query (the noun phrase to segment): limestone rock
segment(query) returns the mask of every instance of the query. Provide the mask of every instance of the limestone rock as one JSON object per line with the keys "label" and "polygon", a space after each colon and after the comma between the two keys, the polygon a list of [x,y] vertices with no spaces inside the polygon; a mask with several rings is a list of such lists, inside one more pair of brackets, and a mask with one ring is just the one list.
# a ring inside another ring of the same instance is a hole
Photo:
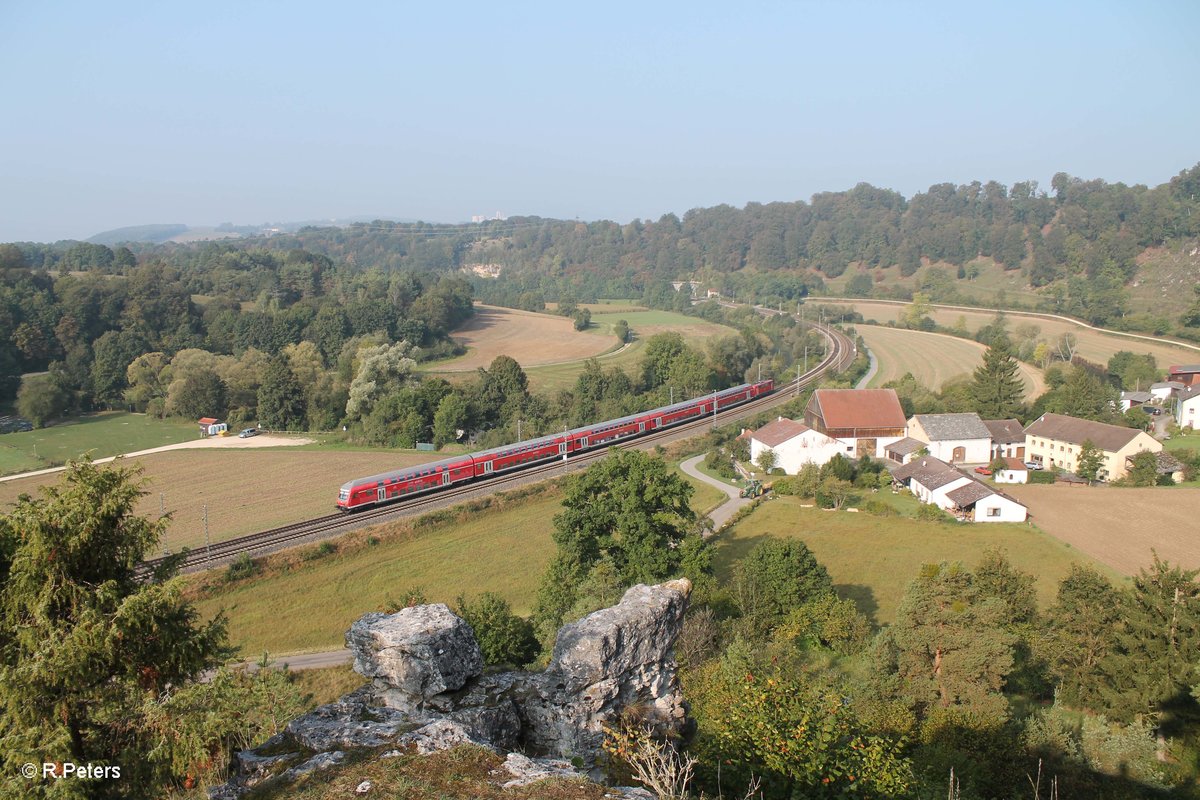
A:
{"label": "limestone rock", "polygon": [[394,614],[371,613],[357,620],[346,634],[347,645],[354,653],[354,670],[367,677],[374,679],[386,703],[393,707],[419,710],[430,697],[462,688],[468,680],[481,674],[483,665],[482,654],[469,625],[442,603],[405,608]]}
{"label": "limestone rock", "polygon": [[585,777],[567,761],[551,759],[532,758],[514,752],[508,754],[502,768],[514,777],[501,785],[506,789],[523,786],[550,778],[581,778]]}
{"label": "limestone rock", "polygon": [[290,737],[302,747],[312,751],[379,747],[392,741],[401,733],[419,726],[412,718],[399,710],[372,705],[369,700],[371,691],[360,689],[334,703],[321,706],[289,723],[286,730]]}

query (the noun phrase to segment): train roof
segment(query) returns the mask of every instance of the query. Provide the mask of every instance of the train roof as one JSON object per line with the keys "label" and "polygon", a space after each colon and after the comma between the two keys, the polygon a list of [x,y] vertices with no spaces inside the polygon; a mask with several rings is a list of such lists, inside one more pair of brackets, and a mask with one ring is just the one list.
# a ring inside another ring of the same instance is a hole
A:
{"label": "train roof", "polygon": [[433,462],[423,463],[400,469],[365,477],[354,479],[342,485],[341,490],[348,490],[365,485],[377,484],[382,481],[395,479],[461,464],[465,461],[469,463],[472,456],[468,454]]}
{"label": "train roof", "polygon": [[500,455],[511,452],[515,450],[522,450],[554,443],[556,436],[547,435],[533,439],[516,442],[477,452],[470,454],[471,458],[476,458]]}

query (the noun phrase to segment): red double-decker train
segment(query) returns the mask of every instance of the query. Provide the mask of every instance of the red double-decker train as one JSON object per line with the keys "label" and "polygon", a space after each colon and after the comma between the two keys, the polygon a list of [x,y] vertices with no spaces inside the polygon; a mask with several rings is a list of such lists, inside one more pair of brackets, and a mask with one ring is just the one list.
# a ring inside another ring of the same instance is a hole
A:
{"label": "red double-decker train", "polygon": [[467,481],[517,470],[579,452],[605,446],[723,410],[769,393],[773,390],[773,381],[766,380],[751,384],[745,384],[691,400],[613,420],[474,453],[349,481],[339,491],[337,506],[341,511],[352,511],[387,503],[417,494],[438,490]]}

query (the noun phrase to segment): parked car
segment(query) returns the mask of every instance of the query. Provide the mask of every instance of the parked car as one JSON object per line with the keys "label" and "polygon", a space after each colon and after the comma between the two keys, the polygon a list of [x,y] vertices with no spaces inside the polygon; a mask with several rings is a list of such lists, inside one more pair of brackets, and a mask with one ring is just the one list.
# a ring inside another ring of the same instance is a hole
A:
{"label": "parked car", "polygon": [[259,434],[258,428],[248,428],[242,430],[238,435],[239,438],[249,438],[255,436]]}
{"label": "parked car", "polygon": [[993,474],[991,469],[987,466],[978,466],[974,468],[974,472],[985,476],[989,476]]}
{"label": "parked car", "polygon": [[1025,467],[1030,470],[1037,470],[1039,471],[1043,469],[1043,465],[1041,463],[1030,461],[1026,461],[1028,462],[1024,462]]}

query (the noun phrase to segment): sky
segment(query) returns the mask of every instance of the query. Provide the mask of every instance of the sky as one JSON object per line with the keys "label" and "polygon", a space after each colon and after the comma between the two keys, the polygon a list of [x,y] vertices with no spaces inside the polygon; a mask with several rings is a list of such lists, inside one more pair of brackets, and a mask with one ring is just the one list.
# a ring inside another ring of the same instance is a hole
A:
{"label": "sky", "polygon": [[1200,2],[916,2],[570,3],[244,2],[161,3],[0,1],[0,242],[86,238],[110,228],[151,223],[242,224],[372,216],[458,222],[495,213],[624,222],[725,203],[792,201],[866,182],[910,195],[941,182],[1038,180],[1046,190],[1054,173],[1156,186],[1200,160],[1200,49],[1195,44]]}

